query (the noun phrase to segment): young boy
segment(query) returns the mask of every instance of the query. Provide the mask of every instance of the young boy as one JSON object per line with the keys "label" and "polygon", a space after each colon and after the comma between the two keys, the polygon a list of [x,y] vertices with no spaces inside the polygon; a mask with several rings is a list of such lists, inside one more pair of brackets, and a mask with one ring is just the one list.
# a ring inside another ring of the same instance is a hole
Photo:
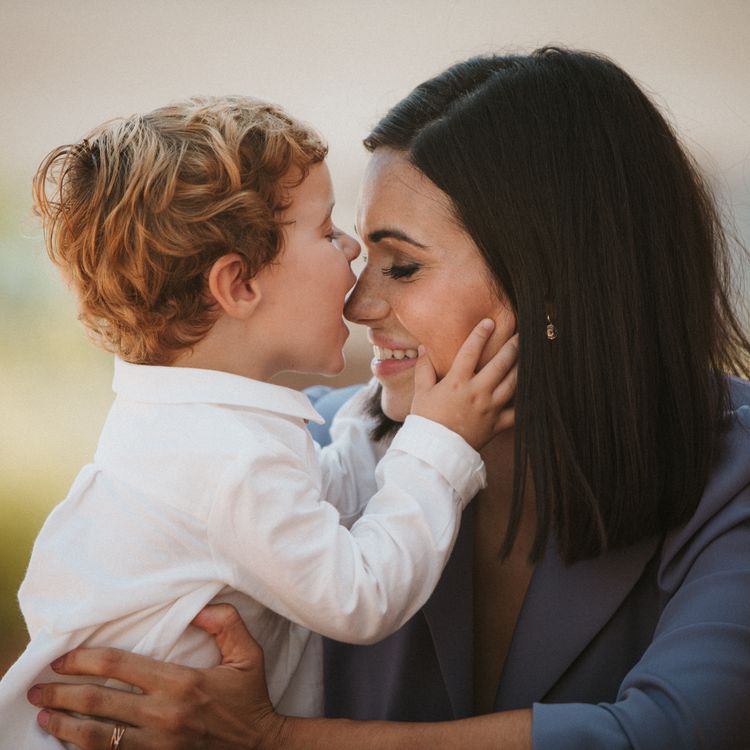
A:
{"label": "young boy", "polygon": [[313,131],[273,106],[243,97],[192,100],[101,126],[80,143],[55,150],[44,161],[35,180],[36,206],[45,223],[49,253],[77,294],[81,319],[99,343],[115,353],[114,400],[92,464],[82,468],[65,501],[53,511],[38,537],[19,599],[32,637],[29,647],[0,684],[0,749],[60,747],[37,726],[25,693],[34,682],[51,676],[49,663],[77,645],[111,645],[198,667],[217,663],[217,650],[206,632],[187,626],[203,606],[216,600],[233,603],[265,651],[271,700],[285,713],[310,716],[321,712],[320,642],[311,630],[343,641],[374,642],[396,629],[427,600],[451,551],[463,507],[484,484],[484,467],[476,450],[493,435],[502,404],[492,395],[504,372],[497,359],[473,375],[492,323],[476,326],[446,377],[435,386],[428,359],[421,357],[414,411],[379,464],[371,500],[356,489],[370,443],[363,419],[343,417],[334,446],[321,451],[312,441],[304,424],[321,419],[304,395],[268,382],[280,370],[338,373],[344,365],[342,347],[348,333],[342,317],[345,296],[355,281],[350,266],[360,246],[332,224],[333,193],[322,142]]}

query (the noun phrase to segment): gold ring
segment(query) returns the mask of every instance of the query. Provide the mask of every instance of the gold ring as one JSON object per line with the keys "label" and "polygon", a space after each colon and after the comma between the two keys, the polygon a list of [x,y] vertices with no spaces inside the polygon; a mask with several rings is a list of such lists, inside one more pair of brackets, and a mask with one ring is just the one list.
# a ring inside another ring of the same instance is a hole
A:
{"label": "gold ring", "polygon": [[124,725],[119,724],[114,727],[109,746],[109,750],[119,750],[121,741],[124,735],[126,728]]}

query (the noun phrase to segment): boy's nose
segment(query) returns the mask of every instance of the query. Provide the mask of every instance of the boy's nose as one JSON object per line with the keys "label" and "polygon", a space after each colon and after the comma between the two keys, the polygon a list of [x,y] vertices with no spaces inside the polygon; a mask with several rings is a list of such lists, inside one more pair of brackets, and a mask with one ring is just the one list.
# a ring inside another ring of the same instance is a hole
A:
{"label": "boy's nose", "polygon": [[356,259],[361,253],[361,247],[359,242],[355,238],[350,235],[346,234],[342,242],[342,249],[347,260],[350,263]]}

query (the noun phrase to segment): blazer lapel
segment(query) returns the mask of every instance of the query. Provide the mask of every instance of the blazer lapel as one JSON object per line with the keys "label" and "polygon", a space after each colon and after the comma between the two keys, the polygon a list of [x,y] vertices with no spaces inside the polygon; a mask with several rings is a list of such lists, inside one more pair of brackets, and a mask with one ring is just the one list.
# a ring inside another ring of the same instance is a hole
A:
{"label": "blazer lapel", "polygon": [[504,710],[530,706],[533,702],[541,700],[607,622],[639,579],[646,565],[658,548],[661,539],[653,538],[630,547],[613,551],[599,558],[581,561],[567,566],[561,561],[554,544],[550,544],[534,573],[515,630],[497,693],[495,710]]}
{"label": "blazer lapel", "polygon": [[455,719],[471,716],[473,703],[473,611],[472,578],[473,556],[473,512],[471,504],[464,512],[460,529],[452,555],[434,592],[422,610],[432,637],[435,651],[451,704]]}

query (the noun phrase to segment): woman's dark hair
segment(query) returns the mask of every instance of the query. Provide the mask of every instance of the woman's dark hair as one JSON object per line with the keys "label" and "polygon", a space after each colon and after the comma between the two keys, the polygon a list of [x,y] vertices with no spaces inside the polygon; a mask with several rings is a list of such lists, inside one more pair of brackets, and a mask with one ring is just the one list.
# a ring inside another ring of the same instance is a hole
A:
{"label": "woman's dark hair", "polygon": [[[516,413],[514,490],[511,520],[500,554],[509,554],[517,532],[528,469],[536,493],[537,533],[531,557],[539,558],[552,531],[563,559],[570,562],[634,543],[683,523],[694,513],[718,450],[723,414],[730,406],[725,373],[750,375],[750,344],[733,310],[728,285],[728,245],[709,189],[661,114],[628,75],[601,55],[545,47],[527,56],[477,57],[455,65],[421,85],[389,111],[364,142],[369,151],[387,147],[405,152],[411,163],[450,197],[457,218],[478,246],[501,294],[516,312],[520,344]],[[547,314],[557,330],[556,340],[546,337]]]}

